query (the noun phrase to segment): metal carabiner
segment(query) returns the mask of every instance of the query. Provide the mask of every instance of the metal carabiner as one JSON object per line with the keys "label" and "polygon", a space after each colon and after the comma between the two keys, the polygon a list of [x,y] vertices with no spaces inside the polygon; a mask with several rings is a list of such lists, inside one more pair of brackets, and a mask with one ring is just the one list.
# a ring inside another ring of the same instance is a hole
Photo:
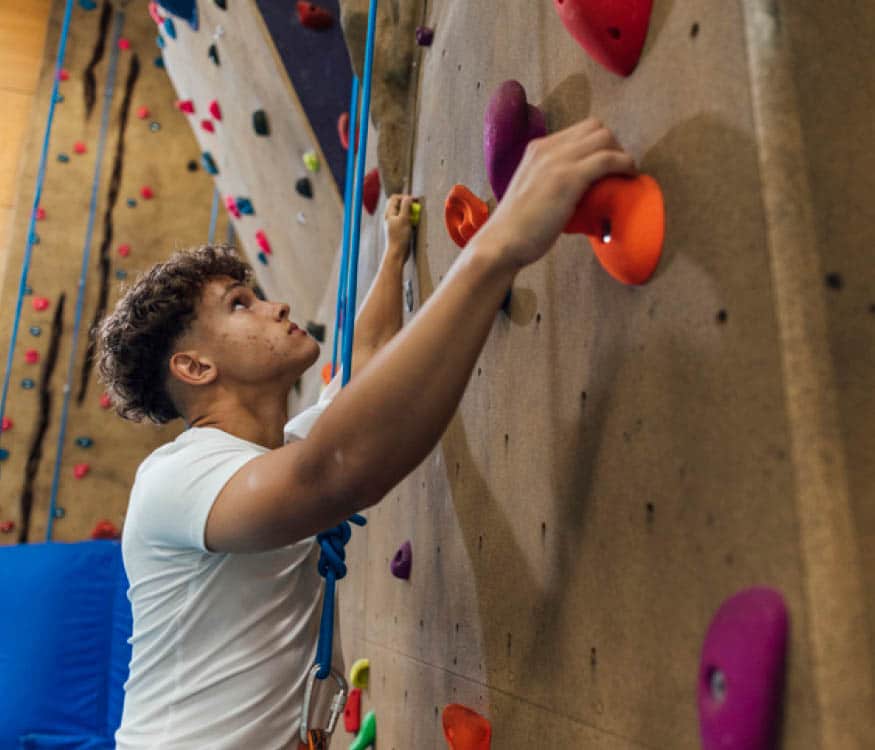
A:
{"label": "metal carabiner", "polygon": [[[338,691],[333,698],[330,709],[328,724],[324,731],[326,735],[330,737],[334,730],[339,718],[343,713],[348,693],[348,685],[343,675],[336,670],[332,668],[330,674],[338,684]],[[306,746],[309,742],[310,705],[313,693],[313,687],[318,673],[321,669],[321,665],[315,664],[310,670],[305,688],[304,702],[300,728],[300,741]]]}

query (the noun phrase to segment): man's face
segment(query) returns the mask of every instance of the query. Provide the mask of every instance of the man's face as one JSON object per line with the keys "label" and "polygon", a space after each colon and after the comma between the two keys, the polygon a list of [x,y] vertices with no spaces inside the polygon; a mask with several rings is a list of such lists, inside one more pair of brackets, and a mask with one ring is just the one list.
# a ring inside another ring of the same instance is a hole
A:
{"label": "man's face", "polygon": [[286,304],[259,300],[252,289],[229,277],[217,277],[208,282],[204,289],[197,316],[187,340],[180,342],[180,348],[199,348],[199,353],[210,358],[218,368],[218,378],[226,385],[263,385],[272,390],[273,386],[289,389],[303,372],[318,359],[320,349],[318,343],[303,330],[289,320],[289,308]]}

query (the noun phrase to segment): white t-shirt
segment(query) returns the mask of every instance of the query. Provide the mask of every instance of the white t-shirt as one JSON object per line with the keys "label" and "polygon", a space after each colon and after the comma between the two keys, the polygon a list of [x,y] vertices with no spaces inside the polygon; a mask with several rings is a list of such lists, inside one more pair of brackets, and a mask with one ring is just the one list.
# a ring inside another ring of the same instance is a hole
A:
{"label": "white t-shirt", "polygon": [[[324,583],[317,570],[319,551],[315,536],[266,553],[236,554],[208,552],[204,540],[206,521],[215,498],[237,469],[269,449],[212,428],[192,428],[150,454],[137,470],[122,536],[122,550],[133,614],[132,654],[121,725],[115,736],[118,750],[284,750],[297,747],[305,683],[315,659]],[[288,422],[284,430],[285,443],[304,438],[341,386],[338,375],[314,405]],[[320,723],[326,719],[337,683],[330,679],[316,682],[317,702],[310,714]],[[345,672],[336,621],[332,666]]]}

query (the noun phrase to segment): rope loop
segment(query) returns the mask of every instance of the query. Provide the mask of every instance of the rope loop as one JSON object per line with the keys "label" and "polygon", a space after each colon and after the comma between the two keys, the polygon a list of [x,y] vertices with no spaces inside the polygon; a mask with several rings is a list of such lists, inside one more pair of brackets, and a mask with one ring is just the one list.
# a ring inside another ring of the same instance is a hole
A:
{"label": "rope loop", "polygon": [[366,524],[366,519],[358,514],[354,514],[351,518],[332,528],[317,534],[317,541],[321,548],[321,552],[318,567],[319,574],[326,578],[330,570],[333,574],[336,581],[345,577],[347,570],[345,562],[345,546],[351,538],[350,521],[362,527]]}

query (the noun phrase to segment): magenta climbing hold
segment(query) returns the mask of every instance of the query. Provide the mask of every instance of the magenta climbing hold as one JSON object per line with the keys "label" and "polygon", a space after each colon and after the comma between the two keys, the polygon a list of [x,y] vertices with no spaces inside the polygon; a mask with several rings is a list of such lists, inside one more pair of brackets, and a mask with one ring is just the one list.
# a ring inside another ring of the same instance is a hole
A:
{"label": "magenta climbing hold", "polygon": [[192,114],[195,112],[195,108],[193,100],[189,99],[185,100],[178,100],[175,104],[176,108],[180,111],[187,114]]}
{"label": "magenta climbing hold", "polygon": [[141,188],[140,193],[141,197],[146,200],[152,199],[154,196],[154,192],[152,188],[147,185]]}
{"label": "magenta climbing hold", "polygon": [[774,745],[780,720],[788,626],[788,615],[782,596],[774,589],[760,587],[743,590],[725,601],[714,616],[707,631],[701,656],[698,679],[698,701],[701,736],[704,750],[770,750]]}
{"label": "magenta climbing hold", "polygon": [[500,201],[510,182],[530,140],[546,135],[546,122],[543,114],[536,106],[528,104],[525,89],[518,81],[508,80],[501,84],[493,94],[485,113],[483,140],[484,156],[488,177],[496,198]]}
{"label": "magenta climbing hold", "polygon": [[257,243],[262,250],[268,255],[272,254],[271,246],[267,238],[266,233],[262,230],[257,230],[255,233],[255,238]]}
{"label": "magenta climbing hold", "polygon": [[380,184],[379,168],[374,168],[364,176],[362,188],[362,199],[364,207],[370,215],[374,214],[379,200]]}
{"label": "magenta climbing hold", "polygon": [[346,704],[344,710],[344,725],[346,731],[353,734],[359,731],[361,723],[361,688],[353,688],[348,695]]}
{"label": "magenta climbing hold", "polygon": [[61,69],[58,74],[58,80],[62,81],[66,81],[68,80],[70,76],[69,72],[65,69]]}
{"label": "magenta climbing hold", "polygon": [[33,349],[28,349],[25,353],[24,357],[27,364],[35,364],[39,362],[40,356],[38,351]]}
{"label": "magenta climbing hold", "polygon": [[215,120],[222,121],[222,116],[220,106],[217,100],[212,100],[209,104],[208,108],[211,115]]}
{"label": "magenta climbing hold", "polygon": [[610,71],[623,76],[629,76],[637,66],[646,40],[654,0],[554,0],[554,6],[567,30],[591,57]]}
{"label": "magenta climbing hold", "polygon": [[140,119],[147,119],[150,115],[150,109],[146,106],[140,106],[136,112],[136,116]]}
{"label": "magenta climbing hold", "polygon": [[434,35],[434,31],[431,27],[421,26],[416,29],[415,35],[418,46],[432,46]]}
{"label": "magenta climbing hold", "polygon": [[238,219],[241,218],[241,213],[238,208],[236,201],[233,195],[229,195],[225,197],[225,205],[227,210],[233,217]]}
{"label": "magenta climbing hold", "polygon": [[73,146],[73,151],[77,154],[83,154],[87,152],[87,147],[85,143],[81,141],[76,141]]}
{"label": "magenta climbing hold", "polygon": [[32,301],[32,306],[35,311],[42,311],[46,310],[49,306],[49,300],[44,297],[34,297]]}
{"label": "magenta climbing hold", "polygon": [[101,408],[106,410],[111,408],[113,404],[111,398],[108,394],[104,392],[101,396],[99,401]]}
{"label": "magenta climbing hold", "polygon": [[411,542],[407,539],[399,548],[393,557],[390,563],[390,570],[395,577],[406,580],[410,577],[412,561],[412,551]]}
{"label": "magenta climbing hold", "polygon": [[300,0],[297,3],[297,11],[299,19],[302,25],[313,30],[323,30],[331,28],[334,23],[334,17],[330,11],[311,2],[307,2]]}
{"label": "magenta climbing hold", "polygon": [[126,37],[121,37],[118,41],[118,48],[122,51],[126,51],[130,49],[131,45],[130,41]]}
{"label": "magenta climbing hold", "polygon": [[90,469],[90,465],[87,463],[79,463],[74,466],[74,477],[77,479],[82,479],[89,473]]}
{"label": "magenta climbing hold", "polygon": [[126,243],[118,246],[117,250],[118,254],[122,257],[128,257],[131,250],[131,246]]}
{"label": "magenta climbing hold", "polygon": [[46,217],[46,212],[44,208],[40,207],[37,208],[36,216],[36,220],[44,220]]}
{"label": "magenta climbing hold", "polygon": [[154,0],[150,0],[148,4],[148,10],[149,14],[153,21],[158,25],[162,25],[164,19],[160,12],[157,4]]}
{"label": "magenta climbing hold", "polygon": [[12,419],[5,415],[2,419],[2,423],[0,423],[0,431],[4,432],[10,429],[14,426]]}
{"label": "magenta climbing hold", "polygon": [[202,129],[208,132],[213,133],[215,129],[213,122],[209,119],[203,119],[201,122]]}

